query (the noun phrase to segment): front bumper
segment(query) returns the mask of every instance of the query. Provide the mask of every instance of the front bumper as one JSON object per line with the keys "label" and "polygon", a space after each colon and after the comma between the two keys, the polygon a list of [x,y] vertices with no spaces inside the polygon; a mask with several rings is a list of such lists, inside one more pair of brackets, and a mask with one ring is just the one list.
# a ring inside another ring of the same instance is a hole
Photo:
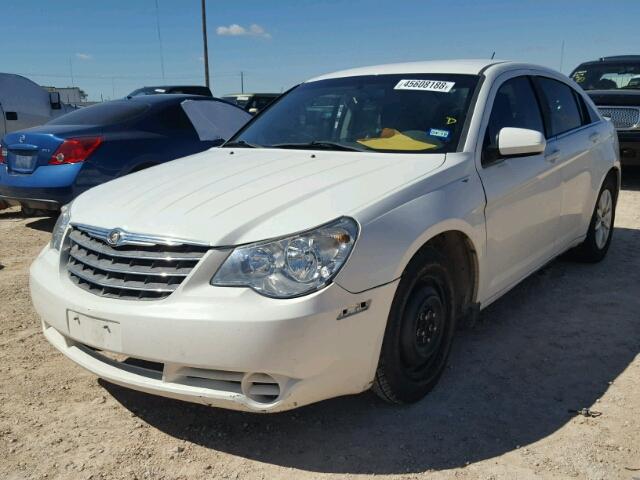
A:
{"label": "front bumper", "polygon": [[[335,284],[308,296],[286,300],[279,300],[263,297],[248,289],[211,287],[206,281],[212,267],[224,257],[211,250],[178,290],[164,300],[138,301],[104,298],[85,291],[72,283],[61,266],[58,253],[46,247],[32,265],[30,283],[33,303],[42,320],[45,336],[55,347],[78,364],[110,382],[153,394],[230,409],[260,412],[282,411],[336,396],[357,393],[369,388],[374,377],[389,309],[397,286],[396,282],[359,294],[352,294]],[[72,322],[80,317],[99,328],[107,324],[117,335],[116,340],[79,332]],[[100,349],[154,364],[152,368],[114,360]],[[337,320],[343,310],[368,301],[369,308],[357,314]]]}

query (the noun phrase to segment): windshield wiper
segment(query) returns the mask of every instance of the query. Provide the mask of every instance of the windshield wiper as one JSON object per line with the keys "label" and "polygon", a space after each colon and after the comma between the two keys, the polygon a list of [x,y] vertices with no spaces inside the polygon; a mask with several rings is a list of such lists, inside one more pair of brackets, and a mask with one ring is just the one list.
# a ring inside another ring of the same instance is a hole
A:
{"label": "windshield wiper", "polygon": [[270,145],[271,148],[296,149],[307,149],[330,150],[348,151],[361,152],[365,150],[335,142],[327,141],[314,141],[306,143],[282,143]]}
{"label": "windshield wiper", "polygon": [[263,146],[261,145],[246,142],[243,140],[238,140],[240,141],[235,141],[227,142],[222,145],[222,147],[227,147],[246,148],[263,148]]}

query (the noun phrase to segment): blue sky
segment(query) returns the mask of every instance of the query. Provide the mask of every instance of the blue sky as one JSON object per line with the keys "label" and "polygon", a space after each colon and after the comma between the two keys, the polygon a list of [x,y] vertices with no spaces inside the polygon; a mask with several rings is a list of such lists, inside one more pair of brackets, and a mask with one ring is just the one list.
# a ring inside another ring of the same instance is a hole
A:
{"label": "blue sky", "polygon": [[[367,1],[361,0],[207,0],[210,61],[214,94],[219,95],[240,90],[240,71],[245,71],[245,91],[280,91],[315,75],[335,70],[370,64],[445,58],[487,58],[496,50],[496,58],[523,60],[560,68],[561,44],[565,42],[563,70],[566,74],[579,62],[607,55],[640,53],[640,0],[509,0],[438,0]],[[165,78],[161,76],[161,59],[156,20],[155,0],[120,0],[98,1],[76,0],[2,0],[3,20],[0,25],[0,71],[23,74],[43,85],[67,86],[71,84],[71,70],[74,75],[74,83],[87,91],[91,99],[121,97],[140,85],[170,83],[203,83],[200,0],[158,0]]]}

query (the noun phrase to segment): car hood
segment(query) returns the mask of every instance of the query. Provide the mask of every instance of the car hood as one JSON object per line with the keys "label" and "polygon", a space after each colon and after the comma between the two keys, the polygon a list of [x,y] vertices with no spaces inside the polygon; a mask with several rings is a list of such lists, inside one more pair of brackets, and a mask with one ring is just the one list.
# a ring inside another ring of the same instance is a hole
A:
{"label": "car hood", "polygon": [[202,242],[215,246],[235,245],[282,236],[311,228],[345,215],[356,216],[363,208],[404,185],[418,180],[444,163],[445,154],[402,154],[363,152],[338,152],[273,149],[242,149],[216,148],[120,178],[87,191],[74,202],[71,211],[71,223],[108,228],[119,228],[130,232],[173,237]]}
{"label": "car hood", "polygon": [[640,90],[630,89],[624,90],[590,90],[586,92],[591,98],[596,105],[603,106],[640,106]]}

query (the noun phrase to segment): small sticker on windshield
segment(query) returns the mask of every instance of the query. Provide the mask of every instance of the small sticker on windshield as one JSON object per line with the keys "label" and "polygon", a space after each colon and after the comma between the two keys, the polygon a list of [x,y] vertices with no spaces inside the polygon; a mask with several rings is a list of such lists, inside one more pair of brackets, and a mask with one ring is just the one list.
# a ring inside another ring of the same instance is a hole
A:
{"label": "small sticker on windshield", "polygon": [[394,88],[396,90],[415,90],[439,92],[450,92],[454,86],[455,82],[432,80],[408,79],[403,79],[398,82]]}
{"label": "small sticker on windshield", "polygon": [[445,138],[445,139],[449,137],[450,132],[449,130],[437,129],[433,128],[429,130],[429,135],[435,137]]}

